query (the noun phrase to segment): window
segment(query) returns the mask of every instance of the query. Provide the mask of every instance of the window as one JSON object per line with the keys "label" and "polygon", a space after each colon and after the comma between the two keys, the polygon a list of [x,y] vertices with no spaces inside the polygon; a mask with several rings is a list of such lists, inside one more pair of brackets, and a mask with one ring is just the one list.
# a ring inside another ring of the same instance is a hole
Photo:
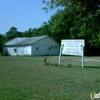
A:
{"label": "window", "polygon": [[51,50],[51,47],[49,47],[49,50]]}
{"label": "window", "polygon": [[57,49],[57,46],[55,46],[55,49]]}
{"label": "window", "polygon": [[16,54],[18,50],[16,46],[13,50],[15,51]]}
{"label": "window", "polygon": [[38,47],[36,47],[36,50],[38,50]]}

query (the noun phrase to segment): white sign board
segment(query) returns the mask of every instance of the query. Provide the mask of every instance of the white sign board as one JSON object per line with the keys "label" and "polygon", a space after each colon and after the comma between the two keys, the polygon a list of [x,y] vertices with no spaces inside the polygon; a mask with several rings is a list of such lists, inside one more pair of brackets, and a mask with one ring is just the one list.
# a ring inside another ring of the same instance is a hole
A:
{"label": "white sign board", "polygon": [[62,53],[64,55],[73,55],[82,56],[83,52],[83,49],[82,49],[84,45],[84,40],[76,40],[72,39],[74,40],[63,40],[61,41]]}
{"label": "white sign board", "polygon": [[83,39],[74,39],[70,40],[62,40],[61,43],[60,51],[59,58],[59,66],[61,61],[61,57],[62,53],[64,55],[71,55],[82,56],[82,68],[84,68],[84,50],[85,40]]}

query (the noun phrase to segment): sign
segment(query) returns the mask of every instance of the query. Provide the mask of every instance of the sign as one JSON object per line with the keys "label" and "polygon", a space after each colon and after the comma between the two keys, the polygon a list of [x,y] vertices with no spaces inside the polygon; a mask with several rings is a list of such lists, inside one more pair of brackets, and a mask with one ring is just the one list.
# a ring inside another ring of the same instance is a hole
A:
{"label": "sign", "polygon": [[59,66],[61,61],[61,57],[62,53],[64,55],[71,55],[82,56],[82,68],[84,68],[84,52],[85,40],[83,39],[73,39],[69,40],[62,40],[61,43],[60,51],[59,58]]}
{"label": "sign", "polygon": [[82,49],[84,45],[84,40],[63,40],[61,41],[62,53],[64,55],[73,55],[82,56],[83,52],[83,49]]}

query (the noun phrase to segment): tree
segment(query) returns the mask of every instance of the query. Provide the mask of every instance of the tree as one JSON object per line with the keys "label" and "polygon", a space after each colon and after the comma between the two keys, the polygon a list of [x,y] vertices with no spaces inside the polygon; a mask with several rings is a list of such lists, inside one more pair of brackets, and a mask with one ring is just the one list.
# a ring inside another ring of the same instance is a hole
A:
{"label": "tree", "polygon": [[51,37],[53,38],[60,43],[61,42],[61,38],[62,39],[70,38],[70,31],[69,33],[71,21],[69,18],[67,13],[63,10],[58,10],[56,14],[52,16],[51,17],[49,21],[50,26],[49,24],[51,31]]}
{"label": "tree", "polygon": [[51,8],[49,9],[54,8],[61,6],[59,7],[66,7],[71,4],[75,4],[80,3],[82,8],[85,8],[89,10],[87,11],[92,11],[93,12],[98,10],[99,8],[100,10],[100,0],[48,0],[50,1],[46,0],[42,0],[42,2],[46,4],[47,6],[43,8],[46,9]]}
{"label": "tree", "polygon": [[51,36],[51,33],[49,23],[45,22],[43,22],[41,26],[40,35],[47,35]]}
{"label": "tree", "polygon": [[[52,16],[50,20],[52,24],[51,27],[52,36],[58,41],[59,41],[65,37],[66,39],[70,38],[74,38],[80,39],[84,38],[86,42],[86,48],[90,51],[95,48],[95,50],[100,48],[100,17],[100,0],[69,0],[49,0],[49,2],[47,2],[43,0],[43,2],[47,4],[46,8],[44,9],[52,9],[58,7],[63,7],[65,8],[61,11],[59,11],[54,15]],[[58,36],[60,37],[57,37]]]}
{"label": "tree", "polygon": [[34,28],[32,31],[32,36],[39,36],[40,32],[40,29],[42,28]]}
{"label": "tree", "polygon": [[30,28],[22,34],[24,35],[22,36],[27,37],[31,37],[33,33],[33,29],[31,28]]}
{"label": "tree", "polygon": [[21,36],[21,32],[18,32],[16,27],[11,27],[9,31],[7,33],[6,31],[6,36],[8,40],[10,40],[16,37],[20,37]]}

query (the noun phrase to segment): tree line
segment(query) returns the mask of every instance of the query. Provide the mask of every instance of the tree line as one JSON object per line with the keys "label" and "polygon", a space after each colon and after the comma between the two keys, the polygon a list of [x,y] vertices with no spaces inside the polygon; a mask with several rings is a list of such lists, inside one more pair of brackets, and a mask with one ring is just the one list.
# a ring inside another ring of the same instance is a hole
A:
{"label": "tree line", "polygon": [[45,0],[42,0],[45,5],[46,3],[46,5],[43,9],[47,11],[50,9],[54,9],[58,7],[59,8],[64,8],[62,9],[58,9],[56,13],[53,15],[51,17],[47,22],[43,22],[43,24],[38,28],[29,28],[27,31],[23,32],[19,32],[16,27],[11,27],[9,31],[5,33],[7,34],[5,35],[1,35],[0,33],[0,49],[2,52],[1,46],[7,41],[12,39],[16,37],[31,37],[44,35],[48,35],[58,42],[60,45],[62,39],[85,39],[85,55],[100,55],[100,0],[49,0],[49,2]]}

